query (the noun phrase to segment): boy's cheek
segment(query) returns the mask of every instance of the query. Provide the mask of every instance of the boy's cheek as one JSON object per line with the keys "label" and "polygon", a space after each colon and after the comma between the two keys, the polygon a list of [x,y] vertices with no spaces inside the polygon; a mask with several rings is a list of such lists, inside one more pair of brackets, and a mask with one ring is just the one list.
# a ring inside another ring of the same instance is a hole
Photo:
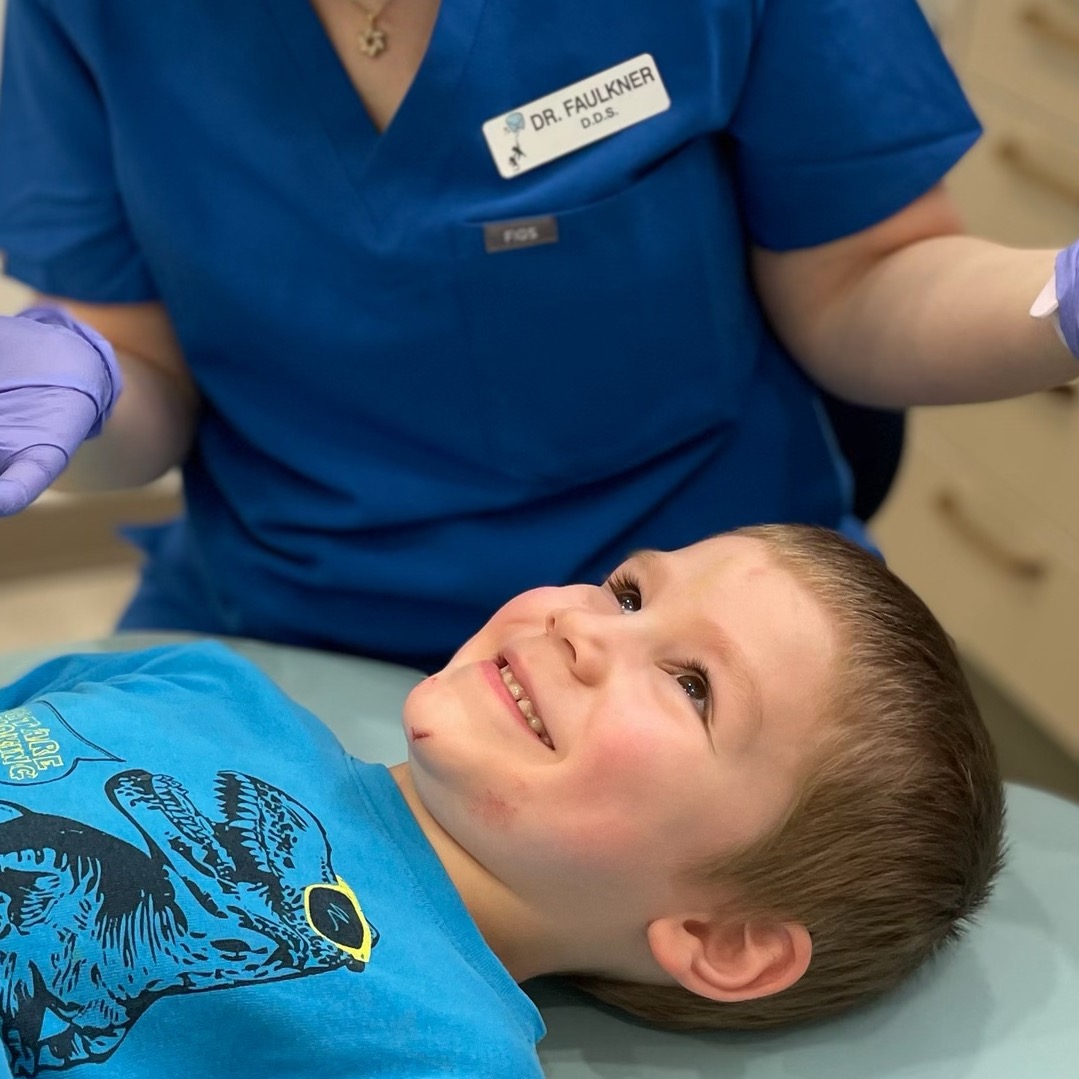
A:
{"label": "boy's cheek", "polygon": [[601,871],[620,875],[623,871],[638,869],[648,861],[650,844],[646,835],[642,834],[642,822],[632,814],[613,805],[584,815],[581,819],[565,822],[565,827],[547,830],[547,842],[556,846],[557,860],[562,863],[580,867],[581,872]]}
{"label": "boy's cheek", "polygon": [[610,784],[617,789],[625,789],[626,783],[642,778],[653,781],[667,769],[673,740],[657,731],[654,726],[638,727],[630,721],[610,724],[600,737],[593,737],[583,748],[583,766],[595,773],[597,782],[601,785]]}

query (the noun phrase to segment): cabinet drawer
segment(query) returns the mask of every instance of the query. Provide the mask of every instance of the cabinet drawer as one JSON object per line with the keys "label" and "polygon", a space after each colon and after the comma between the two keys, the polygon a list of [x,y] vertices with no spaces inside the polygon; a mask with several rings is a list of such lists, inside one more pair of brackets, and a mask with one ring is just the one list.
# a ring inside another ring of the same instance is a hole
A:
{"label": "cabinet drawer", "polygon": [[1079,238],[1079,103],[1075,118],[1077,126],[1064,132],[1045,121],[1044,115],[1024,112],[1008,103],[981,80],[967,78],[964,85],[985,128],[985,134],[950,174],[948,184],[970,232],[1013,246],[1060,248]]}
{"label": "cabinet drawer", "polygon": [[1079,543],[1039,516],[1032,505],[931,430],[917,428],[897,488],[874,526],[874,533],[893,569],[924,598],[967,656],[987,670],[1057,742],[1079,760]]}
{"label": "cabinet drawer", "polygon": [[1079,2],[1075,0],[981,0],[972,6],[967,36],[956,58],[965,73],[992,81],[1040,108],[1073,123],[1079,115]]}
{"label": "cabinet drawer", "polygon": [[974,461],[1024,495],[1040,516],[1050,519],[1079,543],[1079,386],[1071,385],[1059,391],[1040,393],[1004,402],[920,410],[916,422],[919,430],[926,429],[944,437]]}
{"label": "cabinet drawer", "polygon": [[173,471],[151,485],[137,489],[79,495],[47,491],[26,510],[0,521],[0,591],[10,582],[17,582],[31,577],[93,566],[137,563],[140,558],[140,551],[117,535],[123,526],[164,522],[183,512],[182,487],[179,471]]}

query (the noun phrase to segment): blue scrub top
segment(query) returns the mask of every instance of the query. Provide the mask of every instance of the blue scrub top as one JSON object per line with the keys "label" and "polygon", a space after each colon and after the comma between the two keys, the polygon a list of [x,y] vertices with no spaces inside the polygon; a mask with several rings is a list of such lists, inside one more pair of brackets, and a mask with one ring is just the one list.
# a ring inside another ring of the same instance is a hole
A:
{"label": "blue scrub top", "polygon": [[[850,486],[814,392],[766,327],[746,273],[747,242],[782,250],[825,242],[878,222],[929,189],[976,139],[978,126],[914,0],[711,0],[676,5],[574,0],[445,0],[420,72],[388,130],[376,132],[310,5],[289,0],[163,2],[10,0],[0,117],[0,239],[10,273],[44,291],[100,303],[160,299],[167,305],[205,404],[195,449],[185,469],[188,518],[154,540],[146,581],[126,623],[241,634],[435,664],[506,598],[533,584],[598,578],[634,547],[672,548],[741,523],[786,520],[842,525]],[[672,99],[668,111],[508,181],[500,176],[480,129],[486,121],[647,52]],[[558,242],[489,254],[483,224],[539,216],[556,219]]]}

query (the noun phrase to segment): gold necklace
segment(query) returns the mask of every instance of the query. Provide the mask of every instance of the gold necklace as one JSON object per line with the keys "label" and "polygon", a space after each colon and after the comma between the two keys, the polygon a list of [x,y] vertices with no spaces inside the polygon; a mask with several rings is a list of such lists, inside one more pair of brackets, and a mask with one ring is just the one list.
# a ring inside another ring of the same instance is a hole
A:
{"label": "gold necklace", "polygon": [[357,35],[357,41],[360,51],[369,58],[375,59],[388,48],[388,38],[386,32],[377,25],[377,21],[391,0],[384,0],[373,10],[359,0],[352,1],[359,8],[366,18],[367,22],[366,29]]}

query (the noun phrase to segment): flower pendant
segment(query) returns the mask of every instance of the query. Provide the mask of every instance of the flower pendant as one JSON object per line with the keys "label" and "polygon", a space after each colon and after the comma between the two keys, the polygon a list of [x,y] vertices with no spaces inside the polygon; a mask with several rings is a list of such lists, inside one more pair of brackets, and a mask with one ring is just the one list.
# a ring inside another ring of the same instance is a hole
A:
{"label": "flower pendant", "polygon": [[387,49],[387,37],[384,31],[376,27],[372,21],[366,30],[358,35],[358,44],[361,51],[370,58],[376,58]]}

